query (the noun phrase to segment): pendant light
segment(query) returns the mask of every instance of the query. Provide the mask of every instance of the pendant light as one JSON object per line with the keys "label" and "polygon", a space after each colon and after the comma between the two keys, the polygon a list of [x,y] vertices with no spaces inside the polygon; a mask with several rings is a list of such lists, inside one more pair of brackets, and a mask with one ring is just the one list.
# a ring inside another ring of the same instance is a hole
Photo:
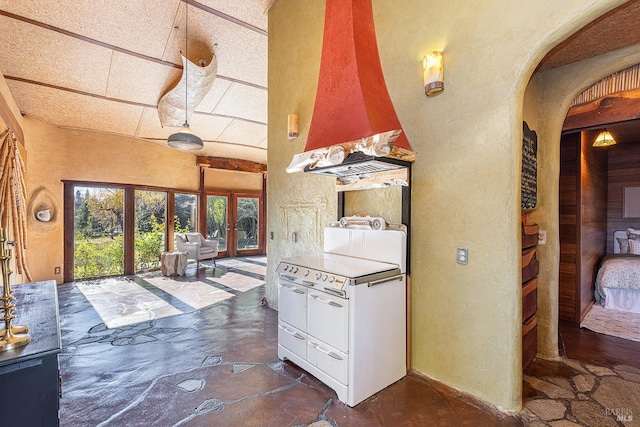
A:
{"label": "pendant light", "polygon": [[606,130],[603,130],[597,137],[593,144],[593,147],[604,147],[613,145],[617,144],[611,133]]}
{"label": "pendant light", "polygon": [[190,129],[188,122],[188,39],[188,0],[185,3],[185,59],[186,59],[184,68],[185,76],[185,121],[182,128],[177,132],[168,137],[167,144],[171,147],[183,150],[200,150],[204,147],[202,139],[195,135]]}

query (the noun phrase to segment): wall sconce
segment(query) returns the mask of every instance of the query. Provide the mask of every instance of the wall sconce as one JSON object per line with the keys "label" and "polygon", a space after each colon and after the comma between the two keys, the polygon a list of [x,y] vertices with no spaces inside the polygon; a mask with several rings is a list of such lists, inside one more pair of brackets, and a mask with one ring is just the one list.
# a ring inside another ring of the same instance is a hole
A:
{"label": "wall sconce", "polygon": [[433,51],[425,56],[423,60],[425,94],[428,96],[438,93],[444,89],[444,79],[443,56],[441,51]]}
{"label": "wall sconce", "polygon": [[597,137],[593,143],[593,147],[604,147],[613,145],[617,144],[611,133],[606,130],[603,130]]}
{"label": "wall sconce", "polygon": [[297,138],[298,136],[298,114],[296,113],[290,113],[292,114],[288,114],[288,138],[289,140],[293,140]]}

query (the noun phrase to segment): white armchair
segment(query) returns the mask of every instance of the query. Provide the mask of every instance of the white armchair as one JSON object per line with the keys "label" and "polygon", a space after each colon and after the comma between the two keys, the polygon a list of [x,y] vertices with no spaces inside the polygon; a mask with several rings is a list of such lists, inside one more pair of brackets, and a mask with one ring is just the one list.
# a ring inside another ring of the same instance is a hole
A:
{"label": "white armchair", "polygon": [[188,254],[188,259],[192,259],[197,261],[197,268],[199,268],[199,261],[204,260],[213,259],[214,263],[214,268],[216,268],[215,258],[218,253],[218,240],[207,240],[199,233],[175,233],[175,241],[178,251],[185,252]]}

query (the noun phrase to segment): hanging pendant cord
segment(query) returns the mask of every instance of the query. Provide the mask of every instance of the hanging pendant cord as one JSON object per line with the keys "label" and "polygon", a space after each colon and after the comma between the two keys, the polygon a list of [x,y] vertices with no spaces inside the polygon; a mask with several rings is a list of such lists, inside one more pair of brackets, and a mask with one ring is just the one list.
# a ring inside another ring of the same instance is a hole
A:
{"label": "hanging pendant cord", "polygon": [[185,3],[185,63],[185,122],[184,126],[189,128],[188,121],[188,95],[187,91],[188,87],[188,0]]}

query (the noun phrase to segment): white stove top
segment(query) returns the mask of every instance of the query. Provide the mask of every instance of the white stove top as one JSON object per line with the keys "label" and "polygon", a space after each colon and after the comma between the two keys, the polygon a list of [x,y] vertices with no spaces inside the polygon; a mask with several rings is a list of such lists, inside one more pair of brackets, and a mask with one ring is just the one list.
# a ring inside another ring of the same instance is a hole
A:
{"label": "white stove top", "polygon": [[285,263],[293,265],[349,278],[358,278],[386,271],[398,269],[398,265],[389,263],[363,259],[347,256],[328,253],[318,253],[320,254],[302,255],[281,260]]}

